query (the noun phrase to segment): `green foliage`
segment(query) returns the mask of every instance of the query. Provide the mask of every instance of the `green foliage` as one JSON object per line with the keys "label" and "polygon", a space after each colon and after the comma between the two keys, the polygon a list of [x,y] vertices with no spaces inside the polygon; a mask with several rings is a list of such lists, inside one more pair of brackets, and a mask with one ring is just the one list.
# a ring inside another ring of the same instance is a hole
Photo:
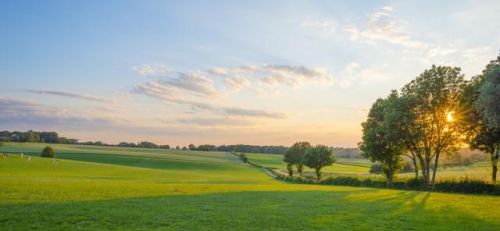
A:
{"label": "green foliage", "polygon": [[248,156],[247,158],[246,154],[242,153],[240,154],[239,155],[240,159],[245,163],[249,162],[248,161]]}
{"label": "green foliage", "polygon": [[47,146],[42,150],[41,157],[50,158],[54,158],[55,156],[55,151],[51,146]]}
{"label": "green foliage", "polygon": [[484,80],[483,84],[481,85],[477,103],[479,109],[484,116],[483,120],[484,119],[487,126],[492,129],[496,129],[500,130],[500,65],[500,54],[496,60],[491,61],[483,72]]}
{"label": "green foliage", "polygon": [[283,161],[289,165],[294,165],[297,167],[297,171],[301,176],[303,173],[303,164],[304,166],[303,160],[307,150],[311,148],[311,146],[309,142],[296,142],[296,143],[292,145],[288,151],[284,154],[284,158]]}
{"label": "green foliage", "polygon": [[432,68],[425,71],[405,86],[402,90],[402,96],[404,100],[403,109],[399,114],[400,133],[408,150],[418,159],[422,172],[424,180],[427,185],[434,185],[440,155],[447,153],[454,152],[461,139],[458,123],[448,120],[448,116],[458,112],[459,110],[459,101],[465,82],[459,68],[455,67],[439,66],[432,66]]}
{"label": "green foliage", "polygon": [[383,173],[383,168],[381,164],[379,163],[373,163],[370,167],[369,172],[372,173],[378,174]]}
{"label": "green foliage", "polygon": [[311,168],[315,169],[317,180],[320,180],[321,176],[321,169],[326,166],[332,165],[335,161],[335,157],[334,157],[332,148],[324,145],[317,145],[308,149],[307,149],[306,153],[303,158],[303,161],[305,165]]}
{"label": "green foliage", "polygon": [[[461,111],[460,125],[466,141],[472,149],[478,149],[489,154],[491,160],[492,172],[491,179],[495,184],[498,166],[497,168],[500,152],[500,127],[495,126],[500,117],[499,111],[494,110],[500,110],[500,92],[494,88],[500,89],[500,56],[495,60],[491,61],[486,67],[482,74],[474,77],[464,89],[463,93],[460,99]],[[495,88],[495,81],[497,86]],[[495,113],[497,116],[495,119]]]}
{"label": "green foliage", "polygon": [[367,121],[362,123],[363,133],[362,140],[364,141],[359,144],[360,149],[363,151],[363,155],[373,162],[378,162],[382,168],[382,171],[386,177],[388,185],[392,185],[393,178],[401,170],[401,156],[405,150],[405,145],[399,133],[398,115],[399,111],[398,105],[400,99],[396,91],[393,91],[386,99],[378,99],[372,106],[368,115]]}

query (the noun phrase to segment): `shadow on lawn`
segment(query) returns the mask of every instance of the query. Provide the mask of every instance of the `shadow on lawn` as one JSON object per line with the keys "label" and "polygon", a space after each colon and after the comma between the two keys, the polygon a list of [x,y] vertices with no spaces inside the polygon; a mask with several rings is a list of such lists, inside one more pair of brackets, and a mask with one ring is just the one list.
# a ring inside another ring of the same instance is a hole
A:
{"label": "shadow on lawn", "polygon": [[345,230],[500,230],[500,222],[492,217],[481,219],[476,211],[464,212],[445,205],[437,208],[428,208],[432,193],[367,190],[337,192],[321,191],[267,192],[241,192],[198,195],[169,196],[121,199],[100,201],[88,201],[57,203],[38,203],[0,206],[0,228],[8,230],[27,230],[124,229],[214,230],[298,230],[302,229]]}

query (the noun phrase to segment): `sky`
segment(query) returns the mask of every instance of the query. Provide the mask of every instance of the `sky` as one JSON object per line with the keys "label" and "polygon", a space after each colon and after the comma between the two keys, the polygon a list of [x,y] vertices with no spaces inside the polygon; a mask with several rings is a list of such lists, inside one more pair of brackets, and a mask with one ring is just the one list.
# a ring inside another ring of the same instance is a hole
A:
{"label": "sky", "polygon": [[0,130],[27,130],[56,131],[61,135],[85,141],[103,141],[108,143],[150,141],[160,144],[180,145],[195,144],[223,144],[290,145],[297,141],[355,148],[361,137],[361,126],[372,103],[378,98],[387,96],[391,89],[399,89],[432,65],[459,66],[467,79],[480,73],[486,64],[497,56],[500,48],[500,1],[494,1],[182,1],[3,1],[0,6]]}

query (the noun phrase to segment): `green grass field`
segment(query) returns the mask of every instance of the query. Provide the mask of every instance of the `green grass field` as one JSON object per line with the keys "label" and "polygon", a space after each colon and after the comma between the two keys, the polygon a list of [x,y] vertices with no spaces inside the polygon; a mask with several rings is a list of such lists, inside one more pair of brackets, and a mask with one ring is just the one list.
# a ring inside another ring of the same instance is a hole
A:
{"label": "green grass field", "polygon": [[[328,166],[322,169],[325,176],[357,176],[362,177],[383,178],[381,175],[368,173],[371,163],[368,159],[357,159],[337,158],[337,163],[335,163],[331,166]],[[491,177],[491,170],[489,162],[479,162],[468,166],[462,166],[442,168],[438,169],[437,178],[439,180],[444,180],[452,178],[467,178],[483,180],[489,182]],[[278,169],[282,172],[286,174],[286,165],[283,161],[283,155],[251,153],[245,153],[251,162],[267,167]],[[414,173],[402,173],[397,177],[404,178],[409,178],[414,177]],[[313,175],[313,170],[307,167],[303,167],[306,174]]]}
{"label": "green grass field", "polygon": [[[55,167],[50,159],[35,157],[29,162],[16,154],[10,154],[7,159],[0,159],[0,230],[131,230],[330,230],[500,230],[500,197],[405,191],[352,187],[288,184],[274,180],[260,170],[244,164],[229,153],[180,151],[64,145],[52,145],[56,150],[59,162]],[[37,157],[45,145],[39,144],[21,144],[7,143],[1,150],[13,153],[27,153]],[[275,161],[262,157],[262,161]]]}
{"label": "green grass field", "polygon": [[[331,166],[326,167],[322,170],[327,174],[331,174],[358,175],[368,175],[370,163],[369,160],[363,159],[353,159],[337,158],[337,163],[335,163]],[[270,154],[250,153],[245,153],[251,162],[258,164],[262,166],[285,170],[287,165],[283,162],[283,156],[281,155]],[[304,171],[312,173],[312,169],[304,166]]]}

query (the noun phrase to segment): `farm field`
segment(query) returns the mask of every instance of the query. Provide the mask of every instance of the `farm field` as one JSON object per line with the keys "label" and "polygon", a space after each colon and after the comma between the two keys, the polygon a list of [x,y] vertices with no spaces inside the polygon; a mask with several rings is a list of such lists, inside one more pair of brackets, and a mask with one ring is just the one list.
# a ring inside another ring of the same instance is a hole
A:
{"label": "farm field", "polygon": [[[68,145],[51,145],[57,151],[58,165],[53,165],[52,160],[38,157],[45,144],[34,144],[6,143],[1,151],[10,153],[8,159],[0,159],[0,230],[89,230],[102,229],[121,230],[125,229],[156,230],[290,230],[307,229],[330,230],[463,230],[499,230],[500,197],[491,196],[450,194],[349,187],[291,184],[275,181],[260,170],[246,165],[229,153],[184,151]],[[19,156],[20,152],[34,156],[30,162]],[[270,163],[276,159],[266,160],[263,156],[256,156]]]}

